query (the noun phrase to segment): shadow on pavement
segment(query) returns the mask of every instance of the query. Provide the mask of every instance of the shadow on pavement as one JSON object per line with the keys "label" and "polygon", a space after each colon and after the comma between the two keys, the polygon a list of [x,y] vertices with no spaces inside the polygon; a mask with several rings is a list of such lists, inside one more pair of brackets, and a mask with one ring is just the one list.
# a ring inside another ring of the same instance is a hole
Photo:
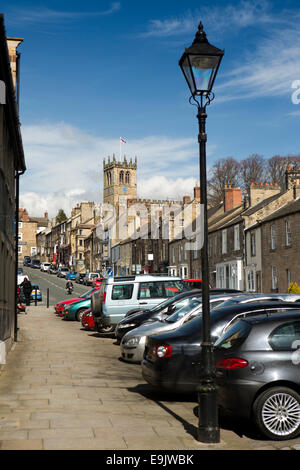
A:
{"label": "shadow on pavement", "polygon": [[[173,411],[167,406],[166,402],[172,403],[176,402],[179,403],[184,402],[191,403],[195,403],[195,407],[193,409],[194,416],[198,417],[197,394],[178,394],[166,392],[156,389],[149,384],[140,384],[135,387],[127,389],[129,392],[141,394],[144,397],[155,402],[158,406],[182,424],[186,432],[196,439],[197,437],[197,427],[190,423],[184,418]],[[243,437],[255,440],[263,440],[251,422],[245,419],[242,419],[220,413],[219,416],[219,423],[220,429],[230,431],[237,435],[238,437],[243,438]]]}

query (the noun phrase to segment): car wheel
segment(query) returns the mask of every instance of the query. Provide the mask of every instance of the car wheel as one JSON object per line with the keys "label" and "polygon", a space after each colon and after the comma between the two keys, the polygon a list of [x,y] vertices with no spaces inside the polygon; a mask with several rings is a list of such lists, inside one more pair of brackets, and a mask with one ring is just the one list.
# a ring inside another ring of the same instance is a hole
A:
{"label": "car wheel", "polygon": [[255,401],[253,407],[254,419],[260,431],[267,437],[273,440],[288,440],[297,436],[300,432],[300,397],[298,393],[291,389],[286,387],[274,387],[262,393]]}
{"label": "car wheel", "polygon": [[107,333],[105,334],[111,333],[115,330],[115,326],[111,325],[107,326],[100,326],[100,324],[97,328],[98,333]]}
{"label": "car wheel", "polygon": [[82,317],[84,313],[87,309],[86,308],[83,308],[79,309],[76,313],[76,320],[79,322],[81,322]]}

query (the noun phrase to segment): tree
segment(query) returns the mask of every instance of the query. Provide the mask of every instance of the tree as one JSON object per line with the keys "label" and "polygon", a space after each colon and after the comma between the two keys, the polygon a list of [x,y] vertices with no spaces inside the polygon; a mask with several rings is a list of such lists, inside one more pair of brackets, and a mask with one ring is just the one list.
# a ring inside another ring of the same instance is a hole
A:
{"label": "tree", "polygon": [[245,189],[249,188],[251,183],[260,182],[264,182],[266,175],[266,165],[265,160],[263,156],[258,154],[253,154],[248,157],[240,162],[240,174],[241,184]]}
{"label": "tree", "polygon": [[210,205],[214,206],[222,202],[224,197],[224,189],[226,184],[231,184],[233,187],[238,185],[239,174],[240,170],[240,166],[239,162],[232,157],[227,157],[229,158],[220,159],[215,163],[209,171],[208,188],[208,201]]}
{"label": "tree", "polygon": [[67,220],[67,217],[63,209],[60,209],[58,212],[58,213],[56,217],[56,221],[58,224],[63,222]]}
{"label": "tree", "polygon": [[285,189],[285,174],[289,166],[293,166],[298,163],[299,165],[300,159],[300,155],[292,156],[291,155],[285,156],[275,155],[267,160],[267,172],[268,178],[273,184],[277,183],[282,189]]}

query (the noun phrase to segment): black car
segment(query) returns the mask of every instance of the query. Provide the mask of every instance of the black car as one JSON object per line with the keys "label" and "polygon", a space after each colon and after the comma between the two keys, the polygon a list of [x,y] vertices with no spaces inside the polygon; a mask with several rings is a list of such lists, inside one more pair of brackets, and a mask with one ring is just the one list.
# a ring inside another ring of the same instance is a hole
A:
{"label": "black car", "polygon": [[[171,332],[149,336],[146,342],[144,357],[142,364],[142,375],[147,382],[164,390],[183,393],[189,392],[194,393],[199,382],[199,378],[201,373],[201,367],[202,317],[198,317]],[[224,307],[218,307],[211,311],[210,317],[211,331],[211,340],[214,344],[223,333],[223,330],[235,319],[246,316],[278,312],[285,312],[292,309],[298,309],[294,302],[255,302],[248,304],[241,304]]]}
{"label": "black car", "polygon": [[25,256],[23,262],[23,266],[30,266],[31,260],[30,256]]}
{"label": "black car", "polygon": [[221,409],[241,418],[253,419],[259,430],[264,436],[273,440],[285,440],[294,438],[300,434],[300,331],[300,310],[288,313],[280,313],[245,319],[235,322],[215,344],[215,356],[217,371],[218,399]]}
{"label": "black car", "polygon": [[86,273],[77,273],[75,280],[76,283],[83,284],[83,280],[86,275]]}
{"label": "black car", "polygon": [[30,265],[31,267],[36,269],[40,269],[41,265],[41,264],[40,260],[36,259],[32,259]]}
{"label": "black car", "polygon": [[[177,310],[185,305],[190,297],[201,297],[203,291],[199,290],[192,290],[188,291],[185,291],[155,306],[151,309],[143,310],[138,310],[134,313],[128,316],[119,322],[116,328],[115,333],[118,342],[120,342],[125,334],[135,328],[147,322],[161,321],[171,315]],[[210,295],[220,295],[220,289],[210,289]],[[238,295],[241,293],[224,293],[221,294],[231,296]]]}

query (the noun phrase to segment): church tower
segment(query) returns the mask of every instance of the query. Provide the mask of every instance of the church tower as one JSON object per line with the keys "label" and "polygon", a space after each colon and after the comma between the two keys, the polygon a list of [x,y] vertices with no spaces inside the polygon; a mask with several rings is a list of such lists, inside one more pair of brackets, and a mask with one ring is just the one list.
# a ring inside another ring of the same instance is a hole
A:
{"label": "church tower", "polygon": [[124,161],[117,161],[114,154],[111,162],[110,157],[108,157],[107,163],[103,159],[103,202],[111,204],[115,206],[119,203],[119,198],[124,196],[128,199],[137,199],[137,183],[136,179],[137,167],[137,156],[134,162],[130,159],[129,163],[124,155]]}

